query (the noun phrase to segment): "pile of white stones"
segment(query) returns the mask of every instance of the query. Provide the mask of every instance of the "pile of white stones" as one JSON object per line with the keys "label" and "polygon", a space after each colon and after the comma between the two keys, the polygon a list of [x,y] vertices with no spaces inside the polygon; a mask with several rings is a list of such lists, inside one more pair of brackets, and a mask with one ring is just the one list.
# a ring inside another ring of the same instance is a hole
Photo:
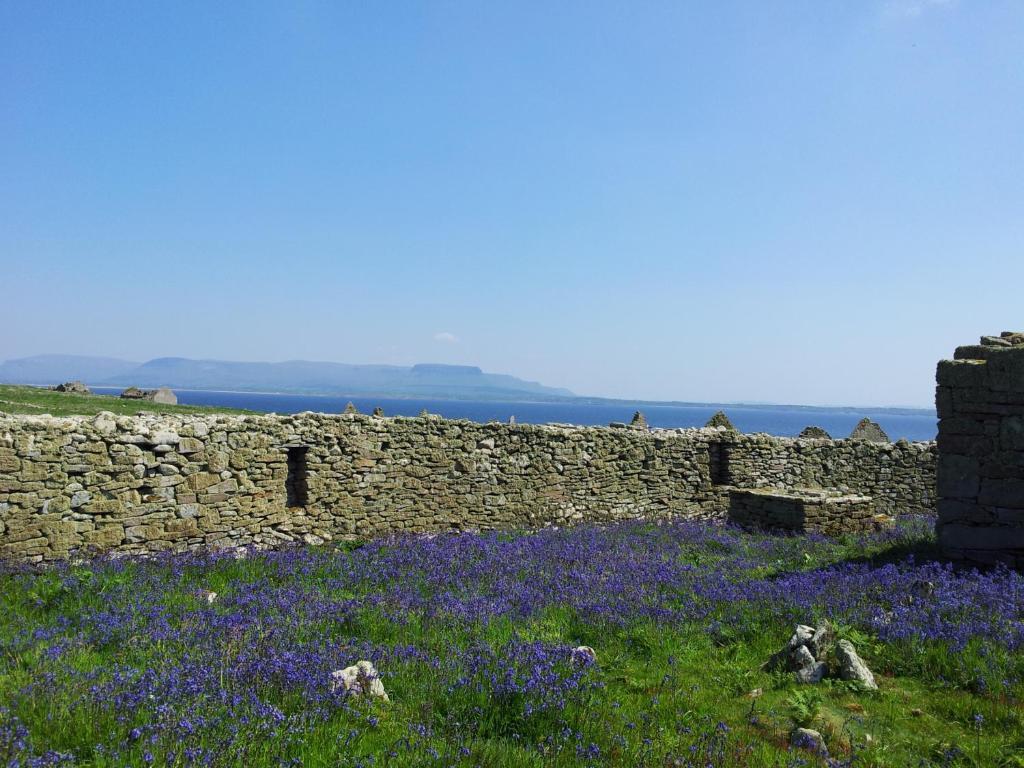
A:
{"label": "pile of white stones", "polygon": [[[803,683],[817,683],[831,674],[843,680],[856,682],[864,689],[877,690],[878,686],[871,671],[859,656],[853,644],[844,639],[836,642],[835,632],[827,622],[815,627],[799,624],[786,645],[766,663],[767,670],[783,669],[793,672],[797,681]],[[830,668],[830,655],[833,663]]]}

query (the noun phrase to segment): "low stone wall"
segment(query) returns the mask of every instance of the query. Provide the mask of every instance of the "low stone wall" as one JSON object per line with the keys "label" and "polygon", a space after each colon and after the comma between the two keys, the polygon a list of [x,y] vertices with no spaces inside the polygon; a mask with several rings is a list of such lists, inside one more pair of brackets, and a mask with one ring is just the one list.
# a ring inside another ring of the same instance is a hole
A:
{"label": "low stone wall", "polygon": [[891,518],[877,515],[871,497],[812,489],[781,490],[772,488],[736,489],[730,492],[729,520],[744,527],[835,535],[870,531],[891,522]]}
{"label": "low stone wall", "polygon": [[1001,562],[1017,568],[1024,567],[1024,334],[1004,333],[1002,337],[984,337],[981,344],[957,348],[954,359],[938,363],[936,400],[939,419],[938,511],[937,534],[945,555],[985,563]]}
{"label": "low stone wall", "polygon": [[751,435],[741,434],[722,444],[722,449],[727,455],[727,476],[722,479],[724,483],[746,488],[770,487],[779,488],[827,488],[846,493],[870,495],[878,512],[892,515],[905,514],[934,514],[936,501],[935,480],[936,451],[934,443],[882,443],[863,440],[789,439],[760,434]]}
{"label": "low stone wall", "polygon": [[299,414],[294,416],[154,415],[124,417],[102,414],[96,417],[0,416],[0,557],[39,560],[58,559],[83,546],[123,552],[325,541],[342,537],[369,537],[398,532],[521,527],[663,516],[722,517],[731,486],[802,485],[836,488],[874,496],[894,512],[928,512],[934,497],[934,448],[933,444],[788,439],[736,434],[717,429],[657,431],[559,426],[484,424],[435,418],[388,418],[358,415]]}

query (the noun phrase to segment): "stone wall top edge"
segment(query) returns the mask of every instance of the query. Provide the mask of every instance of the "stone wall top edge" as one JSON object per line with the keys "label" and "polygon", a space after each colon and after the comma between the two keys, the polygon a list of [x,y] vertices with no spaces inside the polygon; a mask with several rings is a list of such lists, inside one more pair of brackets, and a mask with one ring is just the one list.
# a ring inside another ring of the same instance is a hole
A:
{"label": "stone wall top edge", "polygon": [[881,449],[897,446],[911,446],[921,450],[929,450],[935,447],[935,441],[908,441],[904,439],[888,443],[872,442],[847,438],[807,438],[771,435],[767,433],[740,433],[717,427],[659,428],[648,430],[597,425],[543,424],[490,422],[482,423],[464,419],[447,419],[436,416],[375,416],[364,414],[335,414],[309,411],[294,414],[156,413],[149,412],[130,415],[119,415],[108,412],[92,415],[9,414],[0,412],[0,426],[9,429],[54,429],[62,431],[93,428],[99,420],[113,421],[117,430],[143,431],[155,428],[173,428],[202,423],[208,426],[240,427],[265,425],[269,428],[295,427],[307,423],[354,423],[364,425],[419,425],[454,426],[484,430],[521,432],[613,434],[624,438],[661,440],[680,439],[742,443],[785,444],[813,447],[835,444],[858,444]]}

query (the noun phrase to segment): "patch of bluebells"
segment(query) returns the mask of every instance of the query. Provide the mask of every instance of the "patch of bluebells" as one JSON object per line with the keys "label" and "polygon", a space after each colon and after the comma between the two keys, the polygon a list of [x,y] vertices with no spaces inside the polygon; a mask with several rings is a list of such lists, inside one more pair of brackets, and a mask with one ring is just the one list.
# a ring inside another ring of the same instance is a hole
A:
{"label": "patch of bluebells", "polygon": [[[39,655],[33,678],[0,713],[0,754],[11,766],[64,765],[102,755],[106,764],[236,765],[272,749],[288,765],[310,731],[336,723],[346,749],[381,723],[365,704],[331,689],[329,672],[371,658],[389,686],[406,672],[436,681],[435,722],[453,741],[447,765],[459,762],[472,738],[494,736],[523,740],[544,755],[573,754],[580,764],[601,763],[603,750],[636,738],[631,729],[599,746],[566,719],[602,693],[601,670],[574,658],[571,645],[512,637],[493,646],[480,640],[493,622],[531,620],[555,608],[590,626],[612,631],[642,622],[668,626],[694,622],[715,631],[756,632],[767,615],[791,622],[826,618],[874,635],[882,642],[935,644],[955,650],[980,642],[993,653],[1024,649],[1024,576],[1004,569],[981,572],[908,557],[895,562],[827,562],[833,543],[819,537],[754,536],[726,527],[682,521],[545,529],[522,535],[458,533],[375,541],[352,551],[318,548],[252,554],[243,562],[226,553],[165,554],[144,559],[100,559],[39,574],[20,567],[3,575],[33,597],[39,623],[0,632],[0,665]],[[41,701],[68,708],[75,727],[92,728],[92,746],[61,750],[42,732],[32,734],[17,715],[21,706],[38,708]],[[670,765],[707,765],[743,751],[726,726],[710,723]],[[859,543],[863,549],[899,548],[927,543],[929,523],[909,521],[890,531],[865,536]],[[438,747],[430,725],[420,724],[382,754],[419,750],[422,757]],[[214,604],[199,598],[209,576],[231,574]],[[90,668],[80,658],[93,651],[112,652],[118,663]],[[463,639],[451,647],[432,642],[424,627],[439,630],[434,637]],[[78,599],[98,591],[100,600]]]}

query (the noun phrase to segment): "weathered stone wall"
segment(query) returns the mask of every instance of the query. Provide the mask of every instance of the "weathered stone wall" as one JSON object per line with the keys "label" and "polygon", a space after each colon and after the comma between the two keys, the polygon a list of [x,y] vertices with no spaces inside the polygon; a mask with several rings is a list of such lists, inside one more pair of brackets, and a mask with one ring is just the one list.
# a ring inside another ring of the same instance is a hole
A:
{"label": "weathered stone wall", "polygon": [[892,500],[893,512],[929,510],[934,492],[934,453],[932,444],[882,444],[737,435],[716,429],[667,431],[473,423],[435,418],[387,418],[357,415],[298,414],[293,416],[157,415],[122,417],[105,414],[95,417],[0,416],[0,556],[44,560],[62,558],[81,546],[124,552],[306,541],[312,543],[343,537],[367,537],[395,532],[518,527],[640,517],[725,515],[730,485],[801,485],[833,487]]}
{"label": "weathered stone wall", "polygon": [[724,443],[722,448],[728,452],[728,482],[739,487],[812,488],[827,488],[847,493],[872,495],[877,512],[889,514],[934,514],[936,501],[935,482],[936,451],[934,443],[881,443],[867,440],[787,439],[760,434],[752,435],[739,434],[733,437],[734,443]]}
{"label": "weathered stone wall", "polygon": [[729,520],[744,527],[772,530],[783,530],[803,533],[808,532],[832,535],[870,531],[882,526],[891,524],[893,518],[876,514],[872,497],[824,490],[754,488],[750,489],[735,489],[730,492]]}
{"label": "weathered stone wall", "polygon": [[979,345],[958,347],[953,360],[941,361],[937,369],[936,403],[939,419],[938,511],[937,530],[940,545],[946,555],[986,563],[1003,562],[1015,567],[1024,567],[1024,334],[1004,333],[1002,337],[984,337]]}

